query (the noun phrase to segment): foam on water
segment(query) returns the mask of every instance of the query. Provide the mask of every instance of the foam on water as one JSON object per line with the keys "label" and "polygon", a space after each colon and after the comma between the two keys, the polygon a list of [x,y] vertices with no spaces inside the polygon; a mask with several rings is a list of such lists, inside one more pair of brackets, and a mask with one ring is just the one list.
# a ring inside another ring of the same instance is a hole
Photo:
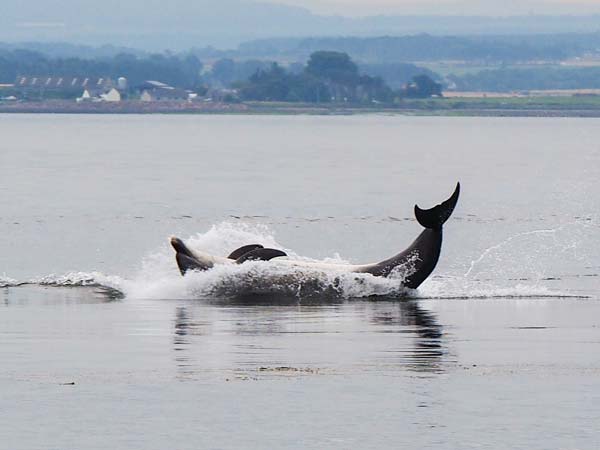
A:
{"label": "foam on water", "polygon": [[[437,274],[430,278],[417,290],[410,290],[402,287],[403,273],[397,273],[387,278],[376,277],[369,274],[359,274],[333,270],[317,270],[308,268],[288,267],[261,261],[247,262],[241,265],[223,265],[204,272],[190,272],[183,278],[177,269],[172,250],[165,239],[165,244],[144,258],[137,273],[130,278],[96,272],[73,272],[61,275],[49,275],[25,281],[14,280],[5,275],[0,278],[0,288],[30,284],[69,287],[103,287],[120,292],[128,299],[183,299],[256,295],[333,298],[357,298],[374,297],[399,298],[403,297],[447,299],[470,298],[487,298],[574,297],[572,294],[555,291],[539,284],[540,277],[509,286],[499,285],[497,276],[486,280],[479,279],[474,268],[494,251],[508,243],[490,247],[481,257],[474,261],[463,276]],[[300,255],[278,243],[272,231],[267,226],[225,222],[211,227],[207,232],[194,235],[184,240],[191,248],[217,255],[226,255],[234,249],[249,243],[256,243],[269,247],[282,249],[293,259],[313,262],[343,264],[349,264],[337,254],[319,261]]]}
{"label": "foam on water", "polygon": [[118,276],[114,276],[106,275],[100,272],[70,272],[62,275],[51,274],[26,280],[18,280],[5,276],[0,276],[0,288],[17,287],[27,285],[33,285],[51,287],[99,287],[111,289],[122,293],[123,286],[127,284],[126,280]]}
{"label": "foam on water", "polygon": [[19,284],[18,281],[9,277],[5,274],[1,275],[0,276],[0,288],[15,286]]}
{"label": "foam on water", "polygon": [[550,289],[546,286],[542,286],[535,282],[531,284],[519,283],[513,286],[503,287],[495,285],[488,281],[484,282],[473,280],[463,277],[437,277],[426,280],[415,293],[415,298],[430,299],[474,299],[497,298],[581,298],[585,296],[571,294],[571,293],[558,291]]}

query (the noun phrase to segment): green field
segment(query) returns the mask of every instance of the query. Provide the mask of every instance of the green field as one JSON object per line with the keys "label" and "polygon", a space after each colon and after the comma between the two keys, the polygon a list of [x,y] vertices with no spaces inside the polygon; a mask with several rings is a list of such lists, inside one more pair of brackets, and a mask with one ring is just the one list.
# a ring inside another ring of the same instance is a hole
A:
{"label": "green field", "polygon": [[545,116],[549,115],[560,116],[600,116],[600,96],[573,96],[565,97],[547,96],[541,97],[478,98],[458,98],[405,99],[393,105],[308,104],[273,102],[256,102],[246,103],[249,108],[247,113],[284,114],[349,114],[372,113],[390,113],[428,115],[447,115],[518,116],[522,115],[531,116]]}
{"label": "green field", "polygon": [[461,97],[446,98],[418,99],[403,100],[398,104],[402,108],[428,109],[439,110],[472,109],[504,109],[543,110],[547,109],[558,110],[565,110],[600,109],[600,96],[589,95],[589,96],[582,95],[578,96],[502,97],[487,97],[483,98]]}
{"label": "green field", "polygon": [[419,66],[428,69],[444,77],[451,75],[462,76],[468,74],[476,74],[482,71],[487,70],[512,69],[517,69],[524,70],[528,69],[555,68],[565,68],[558,63],[534,64],[507,64],[507,65],[498,63],[488,64],[463,63],[457,62],[441,62],[415,62],[413,63]]}
{"label": "green field", "polygon": [[306,103],[274,102],[248,102],[233,104],[222,103],[210,104],[167,103],[163,102],[150,103],[132,102],[108,103],[76,103],[72,101],[57,100],[14,102],[0,101],[0,113],[57,113],[80,114],[88,113],[103,114],[150,114],[154,113],[171,114],[260,114],[293,115],[305,114],[314,115],[341,115],[379,113],[391,114],[426,115],[486,116],[517,116],[600,117],[600,96],[575,96],[565,97],[547,96],[542,97],[474,98],[470,97],[456,98],[404,99],[394,104]]}

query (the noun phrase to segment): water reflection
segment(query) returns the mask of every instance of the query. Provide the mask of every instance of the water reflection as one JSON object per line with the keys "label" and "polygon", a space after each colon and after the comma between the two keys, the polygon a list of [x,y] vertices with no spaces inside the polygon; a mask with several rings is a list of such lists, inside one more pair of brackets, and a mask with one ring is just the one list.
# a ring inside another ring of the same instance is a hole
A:
{"label": "water reflection", "polygon": [[438,322],[435,314],[423,308],[417,300],[370,301],[358,300],[302,303],[290,300],[260,297],[253,300],[248,298],[231,300],[218,299],[182,302],[175,307],[173,326],[173,346],[175,364],[180,377],[185,378],[212,370],[236,373],[240,371],[265,373],[278,370],[284,367],[302,373],[328,370],[337,373],[351,370],[412,371],[423,373],[441,373],[448,356],[443,328]]}
{"label": "water reflection", "polygon": [[176,313],[175,320],[175,328],[174,347],[176,351],[182,349],[178,346],[182,344],[187,344],[186,337],[190,328],[189,318],[189,314],[186,307],[176,307],[175,312]]}
{"label": "water reflection", "polygon": [[397,355],[401,364],[405,364],[408,369],[423,372],[435,372],[442,371],[442,362],[446,352],[443,346],[443,327],[439,324],[435,315],[431,312],[422,308],[416,300],[408,300],[395,303],[395,309],[383,311],[375,310],[371,319],[372,323],[383,327],[389,331],[413,334],[417,337],[413,342],[414,347],[408,349],[402,348],[387,351]]}
{"label": "water reflection", "polygon": [[182,376],[187,376],[194,373],[191,368],[190,370],[189,357],[185,354],[186,346],[189,342],[187,336],[191,328],[187,308],[183,307],[176,307],[175,312],[175,326],[173,344],[173,349],[175,352],[175,361],[179,375]]}

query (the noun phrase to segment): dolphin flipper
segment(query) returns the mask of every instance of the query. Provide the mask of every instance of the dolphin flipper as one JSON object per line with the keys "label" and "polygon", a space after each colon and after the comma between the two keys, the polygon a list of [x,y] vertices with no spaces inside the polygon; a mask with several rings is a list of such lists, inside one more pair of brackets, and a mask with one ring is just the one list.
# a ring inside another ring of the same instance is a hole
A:
{"label": "dolphin flipper", "polygon": [[264,248],[262,245],[258,244],[250,244],[241,247],[233,251],[227,258],[230,259],[236,260],[247,253],[260,248]]}
{"label": "dolphin flipper", "polygon": [[257,260],[268,261],[276,257],[287,256],[287,254],[280,250],[268,248],[258,248],[254,250],[246,253],[240,257],[236,259],[236,263],[241,264],[246,261],[259,261]]}
{"label": "dolphin flipper", "polygon": [[206,270],[206,267],[202,264],[196,259],[185,254],[181,253],[176,253],[176,259],[181,275],[185,275],[189,270],[201,271]]}

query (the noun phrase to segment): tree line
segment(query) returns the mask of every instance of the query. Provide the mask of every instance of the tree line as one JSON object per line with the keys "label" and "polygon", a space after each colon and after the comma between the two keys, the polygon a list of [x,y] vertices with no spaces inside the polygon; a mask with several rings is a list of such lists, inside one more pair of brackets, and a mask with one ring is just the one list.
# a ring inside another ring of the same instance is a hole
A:
{"label": "tree line", "polygon": [[600,31],[590,33],[566,33],[527,35],[437,36],[426,34],[420,34],[400,36],[360,37],[282,38],[261,39],[242,43],[234,54],[238,57],[252,57],[297,59],[304,58],[311,53],[320,49],[326,49],[347,53],[364,62],[380,64],[394,62],[435,61],[445,60],[478,61],[511,63],[538,60],[550,60],[555,61],[597,52],[600,47]]}
{"label": "tree line", "polygon": [[424,74],[414,76],[411,83],[395,91],[381,78],[359,73],[359,68],[346,53],[329,51],[317,51],[312,54],[303,70],[296,73],[289,71],[274,63],[266,70],[257,70],[247,81],[235,84],[243,100],[323,103],[336,102],[359,103],[389,103],[401,97],[430,97],[434,95],[442,96],[441,85]]}
{"label": "tree line", "polygon": [[372,102],[390,102],[399,97],[412,97],[441,95],[441,85],[434,81],[435,74],[410,64],[382,66],[378,68],[382,73],[393,74],[396,90],[389,86],[383,78],[362,73],[358,66],[345,52],[319,51],[313,53],[306,64],[292,63],[285,68],[274,62],[256,60],[236,61],[226,58],[215,61],[209,70],[204,70],[204,65],[194,54],[158,54],[143,56],[121,53],[111,57],[94,59],[70,58],[50,58],[38,52],[26,50],[0,50],[0,83],[11,83],[19,76],[109,77],[115,79],[122,77],[128,78],[130,86],[136,86],[147,80],[157,80],[176,87],[203,92],[207,91],[207,86],[219,88],[237,88],[240,100],[277,101],[322,103],[335,102],[365,103]]}
{"label": "tree line", "polygon": [[203,64],[197,57],[191,54],[182,55],[156,54],[140,57],[132,54],[122,53],[111,57],[94,59],[87,59],[75,57],[65,58],[50,58],[39,52],[19,49],[15,50],[0,50],[0,83],[12,83],[19,76],[25,75],[32,76],[40,76],[109,77],[115,79],[119,77],[126,77],[132,85],[139,84],[146,80],[159,80],[170,85],[193,90],[202,84],[201,72]]}

